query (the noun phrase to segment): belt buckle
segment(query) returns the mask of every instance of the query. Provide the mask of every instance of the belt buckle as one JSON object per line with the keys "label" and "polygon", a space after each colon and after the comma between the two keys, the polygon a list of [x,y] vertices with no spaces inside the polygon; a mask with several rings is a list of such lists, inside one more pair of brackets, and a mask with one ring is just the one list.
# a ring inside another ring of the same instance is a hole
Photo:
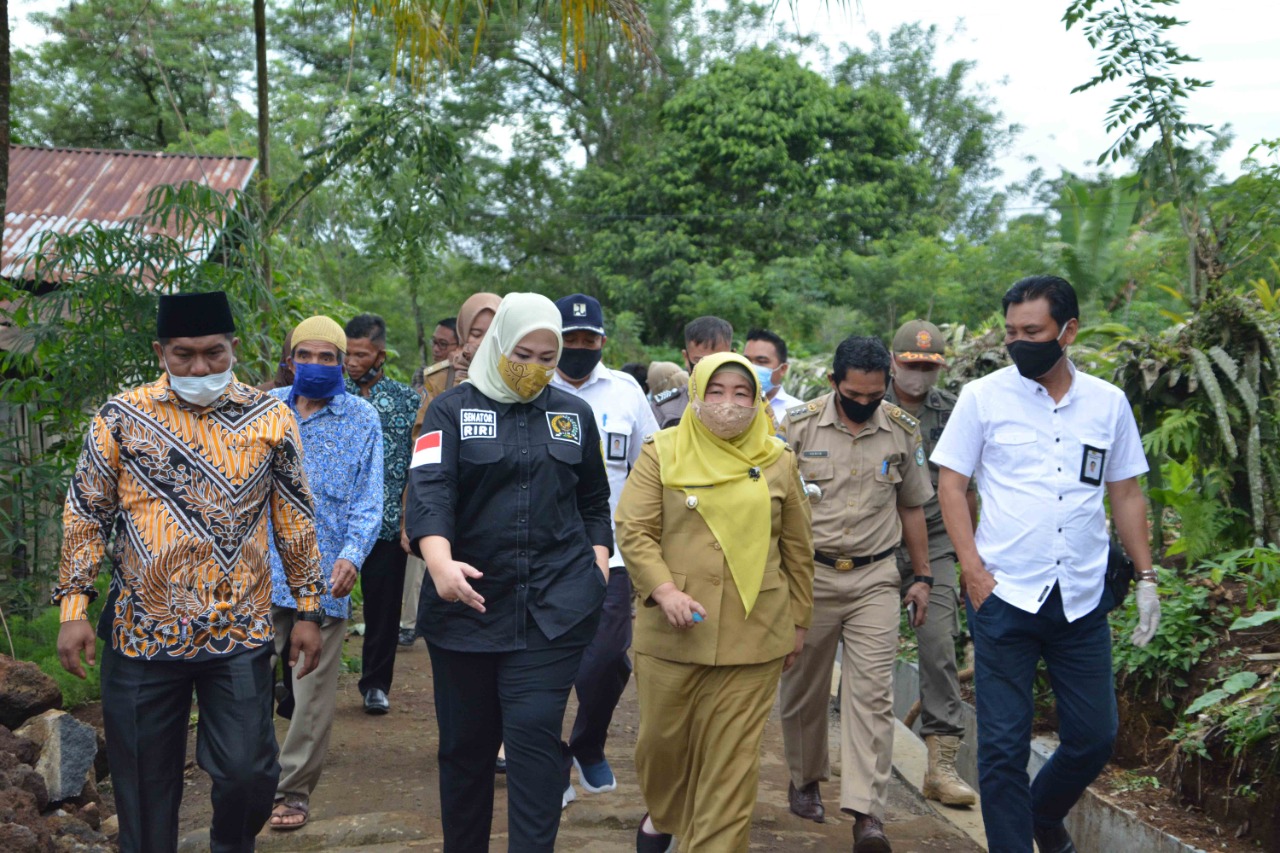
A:
{"label": "belt buckle", "polygon": [[854,567],[852,558],[837,558],[834,563],[834,568],[838,571],[844,572],[847,571],[851,571]]}

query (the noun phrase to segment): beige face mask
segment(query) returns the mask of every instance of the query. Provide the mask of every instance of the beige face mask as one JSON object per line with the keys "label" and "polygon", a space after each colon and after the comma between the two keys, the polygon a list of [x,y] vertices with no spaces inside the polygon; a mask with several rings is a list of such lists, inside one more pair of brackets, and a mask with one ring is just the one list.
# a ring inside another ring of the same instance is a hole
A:
{"label": "beige face mask", "polygon": [[912,397],[922,397],[928,393],[938,381],[940,374],[940,370],[916,370],[897,368],[894,377],[895,382],[901,390]]}
{"label": "beige face mask", "polygon": [[749,427],[757,412],[757,406],[744,407],[731,402],[710,402],[694,400],[694,413],[713,435],[723,440],[730,440],[740,435]]}
{"label": "beige face mask", "polygon": [[504,382],[518,397],[527,402],[536,397],[550,382],[555,373],[554,368],[544,368],[535,364],[512,362],[505,354],[500,356],[498,368],[500,375]]}

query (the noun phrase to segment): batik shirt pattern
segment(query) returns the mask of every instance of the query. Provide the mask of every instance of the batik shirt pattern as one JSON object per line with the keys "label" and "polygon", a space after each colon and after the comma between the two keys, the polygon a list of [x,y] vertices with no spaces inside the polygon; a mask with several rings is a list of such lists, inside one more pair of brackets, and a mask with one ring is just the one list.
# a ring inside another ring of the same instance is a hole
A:
{"label": "batik shirt pattern", "polygon": [[[321,609],[329,616],[346,619],[350,616],[350,597],[334,598],[331,594],[333,563],[339,559],[348,560],[360,569],[374,545],[383,517],[382,439],[379,418],[369,402],[351,394],[334,396],[325,406],[304,419],[294,412],[299,424],[305,471],[314,499],[317,538],[326,585],[321,600]],[[273,548],[270,556],[273,578],[272,602],[277,606],[293,609],[297,606],[289,591],[283,558]],[[267,393],[286,401],[292,388],[284,387]]]}
{"label": "batik shirt pattern", "polygon": [[[403,505],[403,498],[411,456],[413,426],[422,397],[409,386],[384,377],[375,384],[366,400],[373,405],[381,420],[383,441],[384,473],[383,521],[378,536],[382,541],[399,542]],[[349,377],[345,383],[348,394],[359,396],[358,386]]]}
{"label": "batik shirt pattern", "polygon": [[145,659],[201,659],[253,649],[272,641],[270,606],[272,586],[268,560],[268,520],[270,516],[291,589],[307,609],[317,608],[324,583],[313,521],[313,499],[304,474],[297,423],[285,404],[235,380],[210,408],[191,407],[170,390],[167,376],[112,398],[94,417],[68,491],[63,519],[64,545],[54,600],[61,603],[62,621],[84,618],[105,549],[114,532],[110,602],[104,617],[113,650],[130,657]]}

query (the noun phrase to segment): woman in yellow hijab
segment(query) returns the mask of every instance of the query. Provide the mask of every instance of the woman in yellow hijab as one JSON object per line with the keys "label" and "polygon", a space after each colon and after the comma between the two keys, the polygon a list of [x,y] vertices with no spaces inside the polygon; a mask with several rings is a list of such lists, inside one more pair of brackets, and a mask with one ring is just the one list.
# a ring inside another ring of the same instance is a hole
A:
{"label": "woman in yellow hijab", "polygon": [[813,553],[809,508],[793,454],[774,434],[752,365],[739,355],[723,353],[704,357],[695,368],[689,382],[690,407],[678,425],[661,431],[648,442],[627,480],[616,515],[616,538],[640,602],[632,641],[641,715],[636,754],[637,774],[649,813],[636,833],[638,852],[673,850],[676,835],[682,851],[746,851],[758,780],[760,743],[781,674],[803,646],[812,611]]}

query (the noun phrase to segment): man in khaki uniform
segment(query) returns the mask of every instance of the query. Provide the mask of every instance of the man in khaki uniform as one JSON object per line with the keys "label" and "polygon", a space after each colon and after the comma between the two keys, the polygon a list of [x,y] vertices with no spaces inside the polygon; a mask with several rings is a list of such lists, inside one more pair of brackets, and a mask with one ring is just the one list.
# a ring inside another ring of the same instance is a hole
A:
{"label": "man in khaki uniform", "polygon": [[420,368],[415,373],[411,385],[420,395],[426,393],[433,398],[454,385],[454,376],[453,357],[461,347],[458,337],[456,317],[441,319],[435,328],[431,340],[432,364]]}
{"label": "man in khaki uniform", "polygon": [[841,706],[841,809],[854,815],[854,853],[890,853],[882,823],[892,758],[892,677],[898,637],[900,586],[895,551],[905,539],[917,575],[904,600],[915,608],[915,625],[925,623],[931,580],[923,505],[934,495],[917,420],[883,399],[890,379],[891,356],[879,339],[854,336],[843,341],[836,350],[829,394],[789,410],[779,431],[797,453],[802,477],[822,491],[812,506],[815,559],[813,622],[796,665],[783,676],[780,701],[785,753],[791,776],[790,807],[797,815],[820,822],[825,818],[818,783],[829,778],[827,715],[832,669],[837,643],[843,639]]}
{"label": "man in khaki uniform", "polygon": [[[954,761],[964,733],[954,642],[959,632],[955,549],[946,533],[936,494],[924,507],[933,584],[930,593],[929,620],[916,630],[920,684],[921,732],[928,749],[928,764],[922,788],[925,797],[952,806],[974,805],[977,793],[958,776]],[[893,379],[885,400],[899,406],[918,420],[927,456],[931,455],[956,403],[956,396],[934,387],[946,363],[944,338],[940,330],[928,321],[914,320],[903,324],[893,338]],[[898,548],[897,558],[904,596],[914,581],[914,573],[906,548]],[[977,508],[975,482],[971,480],[967,498],[976,528]],[[933,488],[937,489],[938,467],[931,462],[927,465]]]}

